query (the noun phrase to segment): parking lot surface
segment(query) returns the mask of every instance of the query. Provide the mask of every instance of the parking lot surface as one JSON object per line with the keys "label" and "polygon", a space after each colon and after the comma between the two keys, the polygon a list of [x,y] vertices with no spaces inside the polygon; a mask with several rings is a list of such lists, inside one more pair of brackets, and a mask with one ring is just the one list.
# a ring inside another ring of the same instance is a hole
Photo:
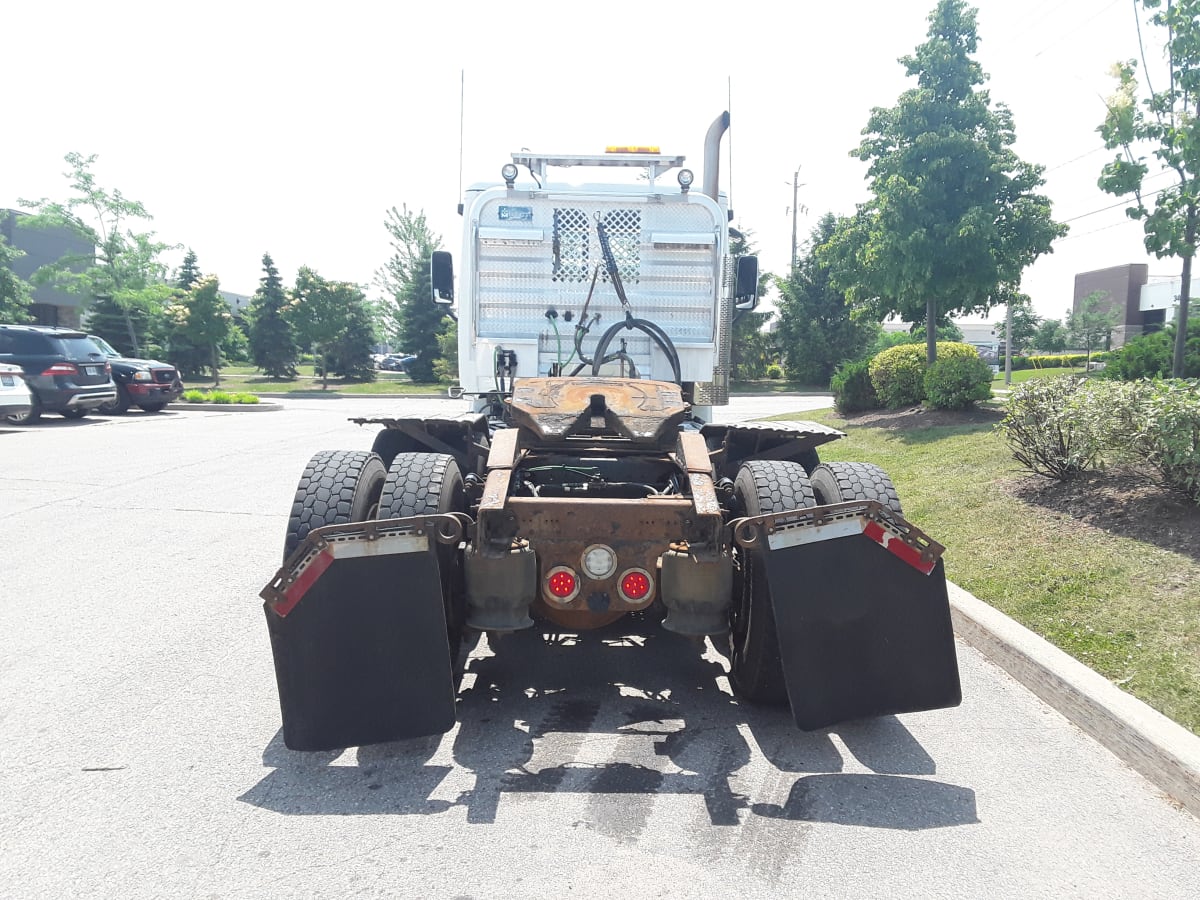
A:
{"label": "parking lot surface", "polygon": [[[863,722],[809,734],[796,731],[785,713],[740,705],[729,692],[722,658],[710,648],[652,629],[551,636],[523,633],[475,648],[463,680],[456,729],[441,737],[328,753],[295,753],[283,748],[269,642],[257,593],[279,565],[287,514],[302,466],[319,449],[369,449],[374,433],[346,421],[352,415],[462,409],[458,401],[287,399],[281,411],[258,414],[185,410],[69,422],[52,417],[30,429],[0,433],[0,882],[6,896],[744,897],[1200,897],[1200,824],[972,649],[959,645],[965,703],[956,709]],[[723,420],[798,409],[796,398],[735,398]]]}

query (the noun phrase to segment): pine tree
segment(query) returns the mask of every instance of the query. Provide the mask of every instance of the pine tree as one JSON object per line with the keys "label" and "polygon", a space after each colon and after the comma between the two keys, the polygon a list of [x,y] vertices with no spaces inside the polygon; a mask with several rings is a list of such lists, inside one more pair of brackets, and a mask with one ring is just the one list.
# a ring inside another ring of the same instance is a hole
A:
{"label": "pine tree", "polygon": [[[148,337],[151,326],[150,316],[145,309],[136,307],[124,310],[110,295],[101,295],[94,299],[88,310],[87,317],[87,327],[90,332],[103,338],[122,354],[133,357],[141,354],[150,342]],[[135,338],[130,337],[130,328],[134,331]]]}
{"label": "pine tree", "polygon": [[177,275],[176,286],[184,290],[190,290],[202,277],[195,251],[189,248],[186,253],[182,264]]}
{"label": "pine tree", "polygon": [[867,319],[853,319],[845,293],[832,286],[829,267],[818,259],[818,249],[834,236],[838,222],[832,213],[826,213],[811,232],[808,248],[800,258],[787,279],[778,279],[781,322],[779,331],[789,378],[811,385],[828,385],[838,365],[863,357],[871,346],[879,329],[876,323]]}
{"label": "pine tree", "polygon": [[250,305],[250,338],[251,355],[254,362],[269,378],[294,378],[296,374],[296,364],[299,353],[293,328],[285,315],[288,299],[282,281],[270,255],[264,252],[262,260],[264,274]]}
{"label": "pine tree", "polygon": [[376,378],[376,369],[370,352],[375,340],[373,322],[364,294],[357,286],[343,283],[332,285],[346,307],[346,321],[344,330],[336,342],[331,366],[334,373],[348,380],[362,382],[373,382]]}

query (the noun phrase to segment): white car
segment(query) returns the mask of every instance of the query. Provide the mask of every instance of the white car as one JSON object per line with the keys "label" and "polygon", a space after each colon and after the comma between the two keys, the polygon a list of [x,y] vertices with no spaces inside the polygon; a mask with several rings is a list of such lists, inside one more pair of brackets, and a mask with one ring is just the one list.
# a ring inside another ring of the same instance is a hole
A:
{"label": "white car", "polygon": [[29,412],[32,404],[30,391],[23,378],[23,369],[19,366],[0,362],[0,423],[10,416],[24,416]]}

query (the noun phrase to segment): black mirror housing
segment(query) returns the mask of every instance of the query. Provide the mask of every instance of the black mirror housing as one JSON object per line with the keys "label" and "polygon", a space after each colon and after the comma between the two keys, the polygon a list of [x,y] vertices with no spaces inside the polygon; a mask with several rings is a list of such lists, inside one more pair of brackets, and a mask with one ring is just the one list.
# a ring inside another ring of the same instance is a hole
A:
{"label": "black mirror housing", "polygon": [[453,302],[454,298],[452,253],[446,251],[433,251],[431,258],[430,268],[432,287],[432,299],[436,304],[448,305]]}
{"label": "black mirror housing", "polygon": [[758,260],[756,256],[743,256],[736,259],[734,300],[736,309],[743,310],[750,310],[756,307],[758,299],[758,287],[759,273]]}

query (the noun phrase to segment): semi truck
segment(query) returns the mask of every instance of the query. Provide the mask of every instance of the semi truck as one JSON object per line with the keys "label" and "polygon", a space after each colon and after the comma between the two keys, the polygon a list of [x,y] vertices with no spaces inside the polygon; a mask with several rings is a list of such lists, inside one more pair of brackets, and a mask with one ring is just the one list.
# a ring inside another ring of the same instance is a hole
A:
{"label": "semi truck", "polygon": [[[821,462],[818,448],[845,435],[821,423],[800,421],[716,423],[712,409],[728,403],[733,322],[758,302],[757,258],[731,255],[730,211],[718,184],[719,149],[730,118],[725,112],[707,129],[701,184],[683,159],[651,147],[611,148],[599,155],[514,152],[494,182],[471,185],[462,200],[463,234],[456,278],[453,253],[436,251],[430,261],[432,297],[457,318],[460,414],[426,417],[385,415],[352,419],[377,431],[371,450],[330,450],[315,454],[301,475],[287,524],[283,565],[262,591],[288,748],[319,751],[441,733],[453,728],[463,635],[500,635],[531,627],[569,633],[603,627],[631,615],[684,638],[709,640],[727,655],[731,690],[746,702],[787,706],[800,729],[819,729],[851,719],[948,707],[962,698],[940,545],[907,520],[887,473],[871,463]],[[587,169],[589,180],[560,180],[561,169]]]}

